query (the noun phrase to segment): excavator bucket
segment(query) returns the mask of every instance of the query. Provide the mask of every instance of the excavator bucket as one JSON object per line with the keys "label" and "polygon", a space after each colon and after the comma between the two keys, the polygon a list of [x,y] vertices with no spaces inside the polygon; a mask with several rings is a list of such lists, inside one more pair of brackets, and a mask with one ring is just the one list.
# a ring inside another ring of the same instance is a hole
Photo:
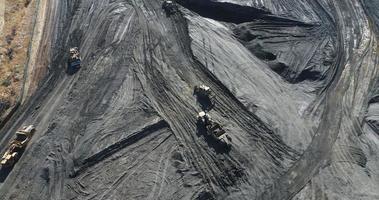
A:
{"label": "excavator bucket", "polygon": [[11,155],[7,154],[3,156],[1,162],[0,161],[1,165],[5,165],[10,159],[11,157]]}
{"label": "excavator bucket", "polygon": [[18,154],[17,152],[7,152],[2,158],[0,163],[2,164],[0,165],[7,167],[13,165],[14,163],[15,158],[19,155]]}

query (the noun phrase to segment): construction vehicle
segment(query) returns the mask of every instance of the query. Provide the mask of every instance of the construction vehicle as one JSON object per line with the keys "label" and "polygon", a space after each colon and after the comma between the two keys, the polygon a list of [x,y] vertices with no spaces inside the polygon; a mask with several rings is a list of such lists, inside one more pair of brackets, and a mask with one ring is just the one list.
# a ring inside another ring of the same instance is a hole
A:
{"label": "construction vehicle", "polygon": [[207,98],[211,100],[215,99],[214,98],[214,95],[211,89],[207,86],[202,84],[203,85],[197,86],[195,86],[194,90],[194,94],[202,98]]}
{"label": "construction vehicle", "polygon": [[199,102],[202,104],[203,110],[209,110],[213,107],[215,103],[214,98],[215,100],[215,96],[211,89],[207,86],[202,84],[203,85],[197,86],[195,86],[194,91],[194,95],[196,95]]}
{"label": "construction vehicle", "polygon": [[68,73],[73,73],[77,71],[80,67],[81,63],[81,59],[79,49],[78,47],[72,47],[74,48],[70,48],[69,53],[70,53],[70,57],[68,63],[68,70],[67,68]]}
{"label": "construction vehicle", "polygon": [[222,144],[227,146],[228,147],[232,146],[231,145],[230,143],[231,139],[226,133],[224,129],[222,128],[220,124],[212,120],[209,114],[203,111],[199,113],[197,117],[197,122],[200,127],[205,128],[206,132],[206,134]]}
{"label": "construction vehicle", "polygon": [[25,126],[21,129],[16,132],[16,138],[12,140],[7,149],[7,150],[2,157],[0,162],[1,168],[12,167],[18,160],[25,149],[32,136],[35,131],[35,129],[33,125],[28,125],[30,126]]}
{"label": "construction vehicle", "polygon": [[162,9],[164,9],[166,13],[167,16],[169,16],[177,12],[178,8],[176,4],[172,1],[171,0],[167,0],[165,1],[164,1],[162,5]]}

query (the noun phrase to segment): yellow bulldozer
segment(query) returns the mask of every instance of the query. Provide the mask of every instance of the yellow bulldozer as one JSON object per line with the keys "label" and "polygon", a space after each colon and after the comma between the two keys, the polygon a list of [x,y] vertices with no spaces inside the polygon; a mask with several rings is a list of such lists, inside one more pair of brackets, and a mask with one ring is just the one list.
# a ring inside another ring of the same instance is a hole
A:
{"label": "yellow bulldozer", "polygon": [[28,125],[30,126],[25,126],[16,132],[16,136],[10,143],[6,151],[2,157],[0,163],[1,167],[12,167],[18,160],[25,149],[32,136],[35,131],[35,127],[32,125]]}

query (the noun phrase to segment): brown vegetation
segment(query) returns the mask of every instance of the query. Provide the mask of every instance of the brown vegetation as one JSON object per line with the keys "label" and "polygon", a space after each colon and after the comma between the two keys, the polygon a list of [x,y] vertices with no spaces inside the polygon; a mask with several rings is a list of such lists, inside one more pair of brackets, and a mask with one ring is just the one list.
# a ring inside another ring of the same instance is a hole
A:
{"label": "brown vegetation", "polygon": [[17,98],[20,94],[22,83],[22,79],[27,58],[27,52],[31,37],[33,16],[34,12],[34,1],[28,0],[6,0],[5,2],[4,25],[0,40],[0,65],[1,63],[0,71],[0,116],[1,116],[16,103]]}

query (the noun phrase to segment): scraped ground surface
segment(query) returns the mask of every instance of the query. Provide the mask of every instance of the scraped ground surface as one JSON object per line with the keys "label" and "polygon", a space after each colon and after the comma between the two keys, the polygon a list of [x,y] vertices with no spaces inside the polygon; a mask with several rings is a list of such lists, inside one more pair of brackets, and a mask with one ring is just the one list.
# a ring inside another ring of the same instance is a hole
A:
{"label": "scraped ground surface", "polygon": [[[179,12],[168,17],[161,8],[162,2],[155,0],[57,0],[49,2],[44,41],[51,41],[49,72],[36,93],[15,115],[1,133],[0,144],[2,153],[16,130],[23,124],[34,124],[37,130],[25,152],[12,170],[0,174],[0,196],[4,199],[257,199],[355,199],[368,200],[379,199],[379,116],[378,50],[379,4],[374,0],[316,0],[312,1],[294,0],[217,0],[179,0]],[[211,117],[223,125],[232,140],[230,151],[201,135],[196,126],[196,115],[202,108],[193,95],[193,87],[202,83],[210,86],[216,95],[215,106],[210,112]],[[82,69],[72,76],[64,74],[68,56],[67,48],[78,45],[82,54]]]}

